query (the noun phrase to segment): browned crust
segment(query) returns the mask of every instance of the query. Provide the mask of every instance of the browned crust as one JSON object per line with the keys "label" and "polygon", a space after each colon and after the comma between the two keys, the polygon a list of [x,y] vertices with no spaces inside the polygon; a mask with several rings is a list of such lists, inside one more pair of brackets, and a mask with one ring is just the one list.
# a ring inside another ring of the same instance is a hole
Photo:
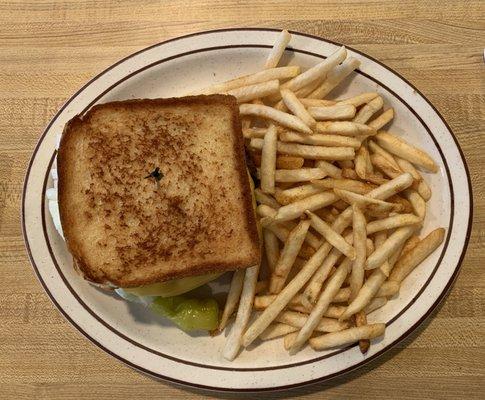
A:
{"label": "browned crust", "polygon": [[[191,96],[180,98],[140,99],[113,102],[96,105],[83,115],[79,115],[71,119],[66,125],[62,136],[57,159],[59,178],[58,189],[60,217],[68,247],[74,258],[75,268],[87,280],[91,282],[104,285],[109,284],[121,287],[135,287],[178,278],[215,272],[222,272],[250,267],[260,262],[261,252],[255,214],[253,207],[252,196],[246,168],[244,142],[240,124],[238,107],[236,99],[231,95],[211,95]],[[75,241],[68,239],[71,237],[72,217],[64,200],[67,175],[71,143],[75,138],[76,129],[89,120],[92,114],[97,110],[118,105],[184,105],[188,103],[208,105],[217,104],[224,104],[230,107],[232,111],[232,130],[234,137],[234,151],[240,181],[243,186],[243,203],[246,224],[245,228],[250,237],[253,248],[253,256],[236,263],[225,262],[207,263],[202,262],[194,266],[188,271],[177,271],[170,273],[157,274],[145,279],[132,279],[128,282],[123,279],[116,279],[112,277],[97,278],[92,274],[91,267],[84,262],[81,249]]]}
{"label": "browned crust", "polygon": [[74,258],[74,268],[79,273],[87,280],[94,282],[94,278],[89,270],[82,261],[82,256],[81,251],[76,241],[69,240],[73,235],[70,211],[64,199],[67,195],[65,188],[68,184],[67,179],[70,154],[69,148],[75,139],[74,134],[74,129],[82,124],[82,120],[80,116],[74,116],[66,125],[63,131],[57,157],[58,183],[58,201],[60,218],[65,240],[68,248]]}

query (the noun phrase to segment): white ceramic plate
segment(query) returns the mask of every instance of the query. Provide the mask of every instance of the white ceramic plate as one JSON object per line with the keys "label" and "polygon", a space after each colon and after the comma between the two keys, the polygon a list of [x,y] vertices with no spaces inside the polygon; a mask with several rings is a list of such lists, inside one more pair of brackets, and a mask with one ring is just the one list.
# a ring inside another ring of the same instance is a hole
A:
{"label": "white ceramic plate", "polygon": [[[291,357],[284,351],[280,339],[262,343],[243,352],[234,362],[227,362],[221,355],[225,336],[188,335],[138,305],[131,304],[88,284],[74,272],[70,256],[63,241],[55,230],[46,206],[45,190],[52,185],[49,175],[55,156],[56,137],[68,120],[97,103],[134,98],[147,98],[180,96],[192,90],[259,70],[279,31],[268,29],[227,29],[194,34],[164,42],[140,51],[115,64],[90,81],[65,103],[47,127],[35,149],[26,174],[22,208],[22,221],[25,240],[32,264],[45,290],[66,318],[81,332],[99,347],[130,366],[158,378],[205,389],[245,391],[283,389],[331,378],[349,371],[375,358],[408,335],[429,315],[446,293],[456,276],[465,251],[471,226],[472,204],[470,181],[464,158],[451,131],[437,111],[414,87],[393,71],[362,53],[349,49],[349,53],[361,61],[361,67],[335,95],[345,96],[368,91],[379,91],[388,106],[394,107],[397,116],[390,129],[426,149],[440,165],[440,173],[426,176],[434,195],[429,203],[423,234],[440,225],[448,230],[443,245],[406,279],[398,296],[381,309],[369,316],[370,321],[387,322],[385,337],[373,342],[367,355],[363,356],[355,345],[342,350],[315,352],[308,348]],[[340,45],[318,37],[294,33],[291,44],[293,49],[286,52],[284,62],[309,67],[334,51]]]}

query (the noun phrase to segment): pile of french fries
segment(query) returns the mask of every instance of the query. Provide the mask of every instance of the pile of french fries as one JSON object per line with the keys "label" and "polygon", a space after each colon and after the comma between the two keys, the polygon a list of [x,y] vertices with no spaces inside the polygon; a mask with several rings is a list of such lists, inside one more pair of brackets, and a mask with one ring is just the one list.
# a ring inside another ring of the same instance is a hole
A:
{"label": "pile of french fries", "polygon": [[431,190],[419,171],[438,172],[438,166],[429,155],[395,134],[381,129],[393,119],[394,109],[383,110],[384,100],[378,93],[364,93],[348,99],[330,100],[327,96],[359,66],[360,62],[342,47],[323,61],[304,72],[297,66],[277,67],[291,36],[287,31],[282,31],[260,72],[209,87],[201,93],[224,93],[234,95],[240,104],[244,138],[260,184],[255,190],[265,252],[262,265],[234,272],[220,324],[221,331],[225,328],[232,315],[236,315],[223,352],[225,358],[233,361],[242,347],[247,347],[257,338],[265,341],[284,336],[284,347],[293,355],[308,343],[315,351],[358,343],[363,354],[369,350],[370,340],[385,334],[385,323],[367,324],[367,315],[386,304],[387,300],[398,293],[401,282],[443,242],[445,232],[443,228],[436,229],[423,238],[417,236],[426,214],[426,202],[431,198]]}

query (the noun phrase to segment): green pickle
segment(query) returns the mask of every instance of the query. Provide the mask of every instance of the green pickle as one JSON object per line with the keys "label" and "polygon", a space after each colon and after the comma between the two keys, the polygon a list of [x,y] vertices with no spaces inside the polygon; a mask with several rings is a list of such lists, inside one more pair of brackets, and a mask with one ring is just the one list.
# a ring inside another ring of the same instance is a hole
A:
{"label": "green pickle", "polygon": [[159,297],[152,303],[151,308],[154,312],[168,318],[185,331],[200,330],[213,330],[217,328],[218,324],[219,309],[216,300],[212,298],[202,299],[191,298],[184,295],[169,297]]}

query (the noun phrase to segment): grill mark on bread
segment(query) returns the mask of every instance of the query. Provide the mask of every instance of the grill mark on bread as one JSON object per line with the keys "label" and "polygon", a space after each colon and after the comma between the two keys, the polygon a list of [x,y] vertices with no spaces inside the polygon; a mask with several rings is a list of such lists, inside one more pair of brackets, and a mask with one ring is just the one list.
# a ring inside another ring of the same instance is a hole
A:
{"label": "grill mark on bread", "polygon": [[[180,99],[166,99],[120,102],[96,106],[81,119],[77,118],[66,127],[67,136],[80,134],[81,127],[90,127],[82,133],[88,167],[85,173],[87,177],[78,193],[88,205],[89,213],[104,220],[99,229],[102,233],[96,241],[98,248],[113,250],[112,263],[94,266],[85,260],[77,266],[92,269],[87,276],[98,282],[110,281],[127,287],[211,271],[232,269],[249,266],[259,261],[260,253],[255,221],[243,157],[244,153],[236,103],[225,96],[205,96],[195,103],[199,105],[219,104],[233,111],[227,113],[232,130],[233,155],[236,162],[236,170],[242,189],[237,199],[244,207],[231,201],[224,185],[214,186],[214,179],[221,180],[228,176],[223,168],[226,161],[218,158],[213,146],[205,152],[200,149],[200,130],[214,129],[214,124],[208,124],[202,112],[179,113],[177,108],[159,114],[160,104],[176,104]],[[242,223],[247,231],[251,249],[239,260],[216,261],[220,250],[207,245],[224,237],[228,240],[238,231],[224,220],[236,212],[243,213]],[[125,279],[126,275],[163,261],[167,262],[181,257],[198,259],[197,263],[184,270],[151,271],[150,277]],[[75,257],[83,256],[83,243],[72,243],[68,236],[67,241]],[[158,166],[163,176],[158,183],[153,179],[143,179]],[[62,142],[59,157],[59,171],[62,176],[63,149],[69,147]],[[61,205],[61,219],[64,225],[69,218],[69,212]],[[61,193],[66,181],[59,177],[60,204],[64,197]],[[105,121],[103,112],[110,107],[110,117]],[[216,203],[219,213],[208,212]],[[214,260],[212,269],[204,260]],[[117,115],[122,115],[124,123],[120,124]],[[203,167],[208,161],[209,165],[205,172]],[[181,106],[188,104],[181,100]]]}

